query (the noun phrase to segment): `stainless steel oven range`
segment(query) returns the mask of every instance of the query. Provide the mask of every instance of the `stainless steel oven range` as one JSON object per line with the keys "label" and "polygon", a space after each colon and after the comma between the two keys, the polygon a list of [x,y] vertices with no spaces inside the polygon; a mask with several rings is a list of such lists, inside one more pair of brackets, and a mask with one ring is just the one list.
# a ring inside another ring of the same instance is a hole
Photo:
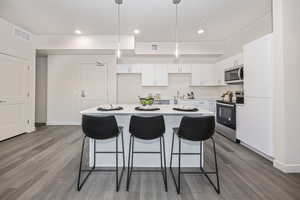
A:
{"label": "stainless steel oven range", "polygon": [[216,105],[217,109],[216,116],[216,132],[217,132],[222,135],[235,142],[239,143],[239,141],[236,137],[236,105],[235,103],[218,100],[217,99]]}

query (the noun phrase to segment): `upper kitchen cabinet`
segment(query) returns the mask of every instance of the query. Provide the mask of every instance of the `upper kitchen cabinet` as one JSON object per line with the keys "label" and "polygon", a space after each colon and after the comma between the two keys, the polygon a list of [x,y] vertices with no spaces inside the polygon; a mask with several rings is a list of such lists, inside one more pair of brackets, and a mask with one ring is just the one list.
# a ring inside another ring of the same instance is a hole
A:
{"label": "upper kitchen cabinet", "polygon": [[191,64],[168,64],[168,73],[191,73],[192,69],[191,71]]}
{"label": "upper kitchen cabinet", "polygon": [[140,65],[134,64],[118,64],[117,67],[117,73],[121,73],[119,74],[126,73],[141,73],[142,70]]}
{"label": "upper kitchen cabinet", "polygon": [[191,67],[191,71],[192,75],[191,80],[191,86],[218,86],[220,81],[218,76],[217,75],[217,70],[216,65],[212,64],[192,64]]}
{"label": "upper kitchen cabinet", "polygon": [[224,73],[225,69],[244,64],[244,60],[243,55],[242,53],[235,55],[228,58],[220,61],[216,63],[216,76],[218,76],[218,84],[221,85],[226,85],[224,78]]}
{"label": "upper kitchen cabinet", "polygon": [[160,64],[143,64],[142,66],[141,64],[142,74],[142,86],[168,86],[168,65]]}
{"label": "upper kitchen cabinet", "polygon": [[244,52],[244,91],[246,96],[251,97],[272,97],[272,63],[271,65],[272,57],[271,59],[272,51],[272,41],[273,35],[269,34],[244,46],[243,50]]}

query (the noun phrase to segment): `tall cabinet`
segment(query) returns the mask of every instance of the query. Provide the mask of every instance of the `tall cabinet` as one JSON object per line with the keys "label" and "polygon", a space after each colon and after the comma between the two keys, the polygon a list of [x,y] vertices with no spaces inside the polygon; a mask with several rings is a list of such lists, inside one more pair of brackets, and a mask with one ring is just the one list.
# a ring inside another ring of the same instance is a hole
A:
{"label": "tall cabinet", "polygon": [[237,114],[238,121],[237,124],[237,136],[242,142],[261,153],[270,157],[274,156],[273,155],[272,119],[272,46],[273,34],[269,34],[244,46],[243,50],[244,60],[244,82],[245,104],[238,107]]}

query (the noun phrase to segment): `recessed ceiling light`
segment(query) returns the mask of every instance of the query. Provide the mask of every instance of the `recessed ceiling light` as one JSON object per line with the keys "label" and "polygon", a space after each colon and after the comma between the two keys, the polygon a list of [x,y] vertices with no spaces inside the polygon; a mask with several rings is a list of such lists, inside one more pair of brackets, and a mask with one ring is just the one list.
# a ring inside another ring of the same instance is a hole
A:
{"label": "recessed ceiling light", "polygon": [[134,34],[139,34],[140,32],[140,30],[136,29],[132,32],[134,32]]}
{"label": "recessed ceiling light", "polygon": [[202,29],[200,29],[196,32],[199,34],[203,34],[205,31]]}
{"label": "recessed ceiling light", "polygon": [[74,33],[79,35],[82,34],[82,31],[78,29],[74,31]]}

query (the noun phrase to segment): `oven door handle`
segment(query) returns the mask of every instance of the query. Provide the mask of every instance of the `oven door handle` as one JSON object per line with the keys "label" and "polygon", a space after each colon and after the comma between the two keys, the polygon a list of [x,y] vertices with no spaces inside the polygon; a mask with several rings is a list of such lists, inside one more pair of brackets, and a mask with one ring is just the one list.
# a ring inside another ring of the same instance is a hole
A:
{"label": "oven door handle", "polygon": [[233,105],[222,103],[217,103],[217,105],[220,105],[230,107],[235,107],[235,105]]}

